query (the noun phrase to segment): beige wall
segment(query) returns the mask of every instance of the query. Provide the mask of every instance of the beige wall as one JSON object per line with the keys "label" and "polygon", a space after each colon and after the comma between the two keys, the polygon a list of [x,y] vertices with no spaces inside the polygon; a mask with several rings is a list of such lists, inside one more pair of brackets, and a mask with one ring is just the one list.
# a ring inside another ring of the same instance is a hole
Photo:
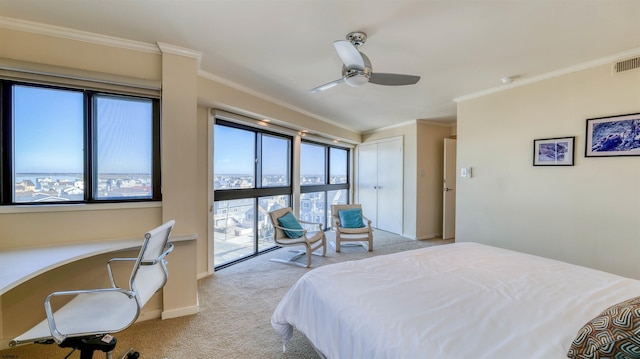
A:
{"label": "beige wall", "polygon": [[[197,241],[179,242],[169,259],[170,277],[162,297],[156,299],[144,316],[155,317],[168,304],[172,310],[162,312],[163,317],[191,314],[197,306],[196,277],[186,283],[177,283],[170,278],[180,278],[185,273],[195,272],[199,278],[210,274],[213,265],[208,230],[209,207],[208,188],[209,137],[208,132],[209,108],[218,108],[260,118],[270,118],[275,123],[340,139],[350,143],[359,143],[360,134],[310,117],[259,97],[242,92],[198,74],[197,55],[163,43],[161,52],[155,45],[133,43],[126,46],[112,46],[112,38],[105,44],[97,43],[73,39],[73,36],[58,37],[0,27],[0,57],[25,66],[45,65],[68,74],[80,73],[84,76],[95,74],[96,78],[139,81],[146,84],[155,81],[162,84],[162,203],[134,204],[83,205],[72,207],[0,208],[0,251],[30,246],[43,246],[90,241],[141,237],[146,231],[169,219],[176,219],[175,236],[197,237]],[[42,317],[41,313],[29,310],[33,301],[40,301],[53,290],[69,289],[69,273],[84,273],[73,280],[74,288],[96,287],[96,279],[105,275],[103,255],[61,267],[20,286],[0,298],[0,346]]]}
{"label": "beige wall", "polygon": [[[44,245],[141,236],[146,230],[161,223],[161,209],[159,205],[150,207],[128,206],[89,206],[93,210],[86,210],[81,207],[42,211],[36,210],[15,211],[14,213],[0,212],[0,250],[25,246]],[[137,77],[148,80],[161,80],[161,57],[159,52],[155,53],[105,46],[62,38],[0,28],[0,37],[2,41],[0,48],[0,57],[30,63],[38,63],[74,69],[79,69],[118,76]]]}
{"label": "beige wall", "polygon": [[251,117],[258,120],[269,119],[272,123],[296,130],[307,130],[311,133],[316,133],[332,139],[338,139],[350,143],[358,143],[362,140],[360,133],[348,130],[332,124],[318,120],[309,116],[250,94],[246,93],[212,80],[201,75],[198,79],[198,104],[205,107],[220,109]]}
{"label": "beige wall", "polygon": [[[640,70],[612,76],[610,65],[604,65],[458,103],[457,144],[457,167],[473,167],[473,178],[457,178],[457,210],[456,241],[475,241],[558,259],[640,279],[638,256],[640,252],[640,157],[584,158],[586,118],[591,118],[640,112]],[[533,167],[533,139],[575,136],[575,167]]]}
{"label": "beige wall", "polygon": [[417,124],[417,175],[416,196],[417,200],[416,207],[416,232],[418,240],[442,236],[442,223],[443,193],[442,188],[444,165],[444,139],[450,136],[451,126],[431,124],[420,120]]}
{"label": "beige wall", "polygon": [[[175,218],[177,222],[174,235],[190,236],[198,234],[199,228],[195,215],[196,150],[197,72],[196,59],[170,54],[163,55],[151,46],[136,50],[0,28],[0,57],[23,63],[26,69],[38,63],[63,70],[66,75],[80,70],[84,76],[94,72],[97,78],[110,78],[163,82],[162,147],[163,203],[110,204],[40,207],[7,207],[0,209],[0,251],[32,246],[40,246],[131,238],[141,238],[145,232],[170,218]],[[32,309],[32,302],[41,302],[50,291],[78,288],[96,288],[106,281],[105,256],[97,256],[58,268],[17,287],[0,298],[0,344],[5,345],[8,340],[42,318],[41,311]],[[168,259],[172,274],[163,293],[146,307],[142,318],[178,316],[197,312],[197,293],[196,262],[192,260],[196,252],[196,242],[187,241],[176,244],[176,249]],[[171,261],[182,261],[181,266]]]}

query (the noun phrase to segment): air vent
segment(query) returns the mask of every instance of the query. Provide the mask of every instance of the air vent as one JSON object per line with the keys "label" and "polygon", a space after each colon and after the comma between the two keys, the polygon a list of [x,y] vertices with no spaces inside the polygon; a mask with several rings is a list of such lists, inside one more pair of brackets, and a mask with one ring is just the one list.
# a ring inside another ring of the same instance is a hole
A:
{"label": "air vent", "polygon": [[614,74],[616,74],[640,68],[640,57],[636,57],[634,58],[628,59],[617,62],[613,64],[613,70]]}

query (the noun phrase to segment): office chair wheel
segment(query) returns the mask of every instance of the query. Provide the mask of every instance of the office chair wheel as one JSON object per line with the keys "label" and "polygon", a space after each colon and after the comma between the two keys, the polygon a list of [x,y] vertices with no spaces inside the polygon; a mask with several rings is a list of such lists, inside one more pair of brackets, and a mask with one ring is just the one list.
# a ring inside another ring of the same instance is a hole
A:
{"label": "office chair wheel", "polygon": [[129,349],[121,354],[120,353],[119,359],[138,359],[140,356],[139,352],[138,352],[133,348],[129,348]]}

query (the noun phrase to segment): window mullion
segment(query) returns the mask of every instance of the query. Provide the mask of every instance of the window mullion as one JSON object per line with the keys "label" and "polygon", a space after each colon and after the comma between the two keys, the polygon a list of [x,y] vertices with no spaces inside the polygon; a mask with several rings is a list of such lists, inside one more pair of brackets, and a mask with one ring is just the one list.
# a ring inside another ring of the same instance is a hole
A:
{"label": "window mullion", "polygon": [[94,154],[96,153],[95,149],[97,137],[95,133],[95,120],[94,105],[95,101],[92,100],[92,94],[88,91],[84,91],[84,147],[85,151],[84,164],[84,197],[85,201],[90,202],[94,199],[94,178],[95,165],[93,165],[97,160]]}
{"label": "window mullion", "polygon": [[254,162],[255,184],[255,188],[263,188],[262,179],[262,134],[256,131],[255,136],[255,153],[254,158],[255,156]]}
{"label": "window mullion", "polygon": [[0,180],[2,185],[0,187],[0,204],[8,204],[12,202],[12,185],[14,182],[12,175],[12,152],[13,154],[12,135],[13,130],[12,123],[12,87],[10,83],[2,83],[0,87],[0,94],[1,98],[0,103],[0,123],[2,134],[0,141],[0,151],[2,155],[0,159]]}

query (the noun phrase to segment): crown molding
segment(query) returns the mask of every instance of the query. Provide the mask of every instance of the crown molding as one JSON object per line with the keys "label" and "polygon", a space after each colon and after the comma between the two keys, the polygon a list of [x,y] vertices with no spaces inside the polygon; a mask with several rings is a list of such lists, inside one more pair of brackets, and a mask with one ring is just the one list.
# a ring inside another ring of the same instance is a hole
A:
{"label": "crown molding", "polygon": [[17,19],[4,17],[0,17],[0,27],[15,30],[28,32],[86,42],[122,48],[132,50],[157,54],[161,53],[156,45],[137,41],[124,39],[105,35],[88,32],[40,23]]}
{"label": "crown molding", "polygon": [[534,83],[561,76],[599,66],[609,64],[613,62],[640,55],[640,48],[634,49],[612,55],[594,60],[575,65],[562,69],[529,78],[517,79],[512,83],[507,85],[491,88],[466,95],[452,99],[457,103],[476,98],[491,94]]}
{"label": "crown molding", "polygon": [[209,80],[213,81],[232,88],[280,106],[318,120],[349,131],[359,134],[362,132],[351,127],[320,116],[272,97],[243,86],[221,77],[200,69],[198,75]]}
{"label": "crown molding", "polygon": [[157,45],[161,53],[168,53],[180,56],[190,57],[198,60],[198,68],[200,68],[202,57],[202,52],[182,47],[162,42],[157,42]]}

